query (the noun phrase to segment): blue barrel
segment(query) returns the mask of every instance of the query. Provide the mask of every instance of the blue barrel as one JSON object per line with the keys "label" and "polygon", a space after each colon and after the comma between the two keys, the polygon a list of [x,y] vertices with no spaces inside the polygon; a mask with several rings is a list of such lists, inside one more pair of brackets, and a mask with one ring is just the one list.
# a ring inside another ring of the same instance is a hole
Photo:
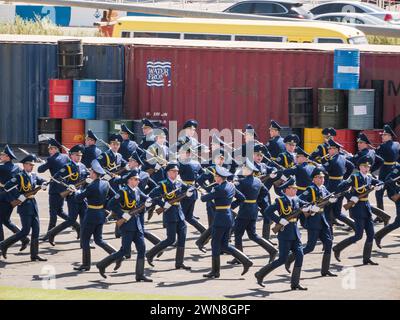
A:
{"label": "blue barrel", "polygon": [[334,76],[333,89],[343,89],[347,90],[359,88],[360,68],[360,51],[357,49],[335,49],[334,54]]}
{"label": "blue barrel", "polygon": [[124,85],[122,80],[97,80],[97,89],[96,98],[97,102],[96,115],[97,120],[106,120],[119,119],[123,118],[123,93]]}
{"label": "blue barrel", "polygon": [[96,80],[73,80],[73,118],[78,119],[96,119]]}

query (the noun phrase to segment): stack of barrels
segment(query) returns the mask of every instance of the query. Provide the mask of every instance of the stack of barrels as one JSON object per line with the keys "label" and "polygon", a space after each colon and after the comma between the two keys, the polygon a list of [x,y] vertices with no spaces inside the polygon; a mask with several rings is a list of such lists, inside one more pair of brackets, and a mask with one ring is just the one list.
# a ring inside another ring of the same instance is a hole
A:
{"label": "stack of barrels", "polygon": [[[107,141],[110,127],[109,122],[123,117],[123,104],[124,84],[123,80],[104,80],[82,79],[83,60],[83,49],[82,40],[64,40],[58,41],[58,51],[57,49],[59,75],[58,79],[49,79],[49,110],[48,117],[39,119],[39,134],[38,138],[39,142],[39,154],[43,156],[48,155],[47,150],[47,138],[51,137],[55,138],[68,148],[76,144],[84,143],[85,131],[90,128],[103,140]],[[54,131],[58,132],[56,135]]]}
{"label": "stack of barrels", "polygon": [[303,128],[303,136],[299,136],[304,142],[304,149],[308,152],[314,151],[319,144],[323,142],[322,128],[333,127],[337,130],[336,140],[341,143],[348,152],[354,153],[356,149],[356,137],[361,130],[368,135],[373,145],[381,142],[378,128],[383,128],[383,104],[381,91],[377,86],[373,89],[359,89],[360,59],[360,53],[358,49],[336,49],[334,53],[334,74],[333,88],[317,88],[317,102],[318,108],[314,109],[314,90],[310,87],[289,88],[288,96],[289,106],[289,127],[294,128]]}

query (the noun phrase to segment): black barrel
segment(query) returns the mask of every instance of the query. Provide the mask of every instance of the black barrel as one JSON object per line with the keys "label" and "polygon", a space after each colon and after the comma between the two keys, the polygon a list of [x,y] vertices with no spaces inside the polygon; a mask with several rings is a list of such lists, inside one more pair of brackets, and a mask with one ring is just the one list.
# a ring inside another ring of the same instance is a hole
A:
{"label": "black barrel", "polygon": [[96,97],[96,118],[99,120],[106,120],[119,119],[123,118],[123,94],[124,84],[122,80],[97,80]]}
{"label": "black barrel", "polygon": [[299,128],[313,127],[313,88],[309,87],[303,87],[301,88],[289,88],[288,96],[289,106],[289,126]]}
{"label": "black barrel", "polygon": [[40,156],[48,156],[48,142],[47,137],[56,139],[59,142],[61,142],[61,123],[62,119],[44,118],[38,118],[38,144],[39,150],[38,152]]}
{"label": "black barrel", "polygon": [[348,121],[348,105],[347,103],[348,95],[346,90],[333,89],[329,88],[318,88],[318,127],[322,128],[329,127],[333,127],[336,129],[346,129]]}
{"label": "black barrel", "polygon": [[67,39],[58,41],[58,56],[59,78],[62,79],[80,79],[83,66],[83,50],[82,41],[79,39]]}

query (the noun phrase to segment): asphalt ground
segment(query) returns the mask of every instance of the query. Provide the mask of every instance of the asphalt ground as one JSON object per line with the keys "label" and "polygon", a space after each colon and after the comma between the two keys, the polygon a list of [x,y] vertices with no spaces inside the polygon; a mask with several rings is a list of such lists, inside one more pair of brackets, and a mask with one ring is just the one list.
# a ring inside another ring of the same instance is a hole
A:
{"label": "asphalt ground", "polygon": [[[343,251],[341,255],[342,262],[338,263],[332,255],[331,270],[340,276],[333,278],[321,277],[320,270],[322,255],[322,247],[319,243],[313,252],[305,256],[301,278],[301,282],[309,291],[290,291],[290,276],[282,266],[267,276],[264,283],[266,287],[262,288],[257,284],[254,275],[268,260],[268,256],[263,249],[244,236],[244,251],[254,263],[247,274],[241,277],[242,265],[231,266],[226,263],[233,257],[226,255],[221,256],[221,278],[213,280],[204,279],[202,275],[211,269],[211,255],[210,244],[207,245],[207,253],[200,252],[194,243],[199,234],[192,226],[188,225],[185,259],[185,263],[192,267],[192,271],[174,270],[175,248],[169,248],[161,257],[154,260],[154,268],[145,263],[145,273],[153,279],[154,283],[136,283],[134,274],[136,257],[133,244],[132,258],[124,261],[118,272],[114,272],[112,264],[107,270],[108,279],[103,279],[98,273],[95,263],[105,257],[106,253],[99,246],[92,250],[92,269],[88,272],[75,272],[72,267],[81,264],[81,252],[75,231],[69,229],[56,237],[56,247],[51,246],[48,242],[40,243],[40,254],[47,258],[48,262],[30,262],[29,248],[20,254],[18,243],[9,249],[7,261],[0,257],[0,288],[10,288],[55,289],[53,298],[60,299],[59,290],[68,290],[68,299],[75,290],[77,299],[84,289],[100,293],[110,293],[110,299],[119,299],[118,293],[132,294],[133,299],[141,298],[149,300],[149,296],[171,298],[250,299],[342,299],[346,300],[361,299],[400,299],[400,231],[396,230],[382,240],[383,248],[379,250],[374,243],[372,259],[380,264],[376,266],[363,266],[362,261],[362,252],[365,238]],[[48,222],[48,193],[40,191],[36,197],[39,205],[41,228],[41,234],[46,233]],[[146,223],[146,228],[162,239],[166,238],[166,233],[162,226],[161,217],[155,214],[150,222]],[[117,249],[120,247],[120,239],[114,239],[114,223],[109,223],[104,226],[104,238]],[[207,224],[205,204],[199,201],[196,204],[195,213],[203,224]],[[351,234],[340,227],[336,227],[334,233],[334,244]],[[385,211],[394,218],[395,214],[395,207],[393,202],[385,198]],[[11,294],[7,295],[11,290],[0,290],[0,299],[16,299],[19,295]],[[11,219],[20,226],[19,215],[14,211]],[[302,229],[302,243],[306,243],[307,231]],[[257,230],[261,235],[262,219],[257,222]],[[371,203],[375,204],[375,196],[370,194]],[[146,248],[150,249],[153,245],[146,240]],[[376,224],[375,230],[382,228],[384,224]],[[11,236],[10,231],[5,229],[6,236]],[[274,235],[272,241],[277,242]]]}

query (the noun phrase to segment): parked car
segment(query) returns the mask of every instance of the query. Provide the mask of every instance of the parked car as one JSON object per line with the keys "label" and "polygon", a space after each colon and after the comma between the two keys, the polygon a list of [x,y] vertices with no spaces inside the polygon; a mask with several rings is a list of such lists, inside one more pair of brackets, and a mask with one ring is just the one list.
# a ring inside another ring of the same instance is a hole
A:
{"label": "parked car", "polygon": [[276,1],[272,0],[258,0],[256,1],[242,1],[234,4],[223,11],[224,12],[234,13],[249,14],[270,16],[279,17],[295,18],[300,19],[312,19],[313,16],[308,10],[304,9],[303,4],[297,1],[289,0],[280,0]]}
{"label": "parked car", "polygon": [[314,20],[334,22],[343,23],[357,24],[376,25],[389,25],[391,24],[376,17],[365,14],[355,13],[329,13],[325,14],[314,16]]}
{"label": "parked car", "polygon": [[400,24],[400,13],[396,12],[391,12],[369,3],[358,2],[352,1],[337,1],[320,4],[309,10],[315,15],[319,15],[327,13],[335,13],[339,12],[348,13],[362,13],[370,15],[378,18],[384,21],[396,24]]}

